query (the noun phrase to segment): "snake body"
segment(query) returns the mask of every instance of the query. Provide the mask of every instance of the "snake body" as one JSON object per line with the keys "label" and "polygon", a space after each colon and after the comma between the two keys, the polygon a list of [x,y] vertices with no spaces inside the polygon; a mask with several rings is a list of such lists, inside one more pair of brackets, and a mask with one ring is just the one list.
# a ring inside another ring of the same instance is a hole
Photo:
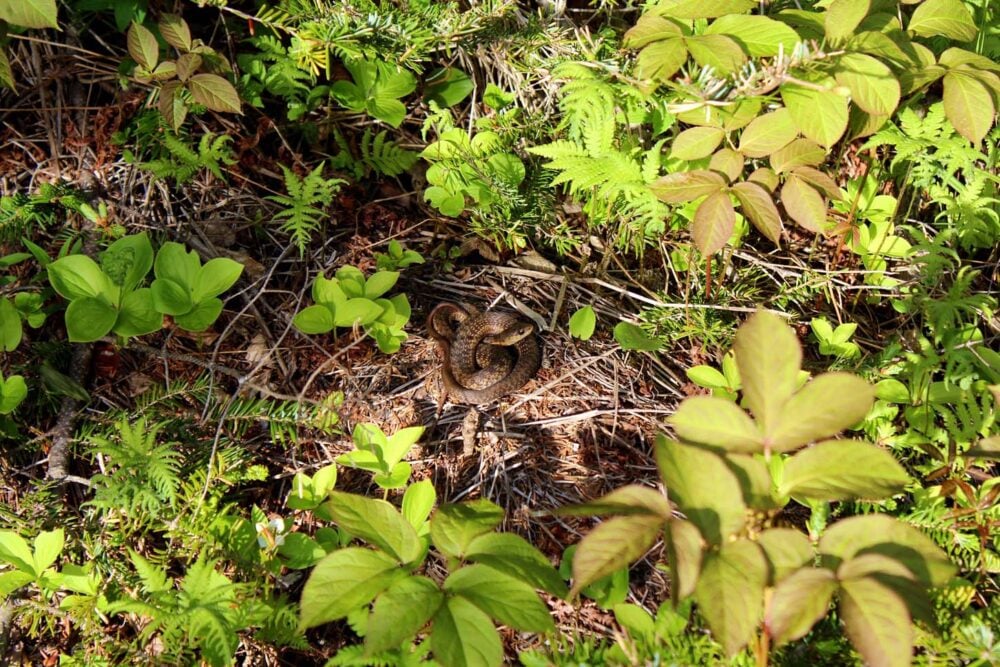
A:
{"label": "snake body", "polygon": [[520,388],[532,378],[540,367],[541,357],[533,326],[508,313],[478,313],[473,309],[450,303],[444,303],[437,306],[428,317],[427,328],[429,335],[437,341],[443,353],[442,376],[446,393],[455,400],[475,404],[487,403]]}

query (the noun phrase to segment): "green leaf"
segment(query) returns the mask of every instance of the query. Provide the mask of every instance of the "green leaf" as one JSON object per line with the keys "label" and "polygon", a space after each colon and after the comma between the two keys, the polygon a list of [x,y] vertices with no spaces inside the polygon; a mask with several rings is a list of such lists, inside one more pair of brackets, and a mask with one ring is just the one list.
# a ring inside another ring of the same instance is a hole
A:
{"label": "green leaf", "polygon": [[713,171],[719,172],[726,176],[730,182],[739,178],[742,173],[746,162],[744,156],[738,152],[728,147],[724,147],[712,154],[709,163],[709,169]]}
{"label": "green leaf", "polygon": [[68,255],[48,264],[47,271],[50,283],[58,294],[70,301],[84,297],[96,297],[100,295],[110,295],[112,288],[110,281],[94,260],[84,255]]}
{"label": "green leaf", "polygon": [[4,298],[0,298],[0,349],[6,352],[12,351],[17,348],[22,338],[23,333],[21,317],[14,304],[8,299]]}
{"label": "green leaf", "polygon": [[969,10],[961,0],[925,0],[914,12],[907,27],[908,31],[921,36],[930,37],[941,35],[962,42],[972,41],[976,36],[978,29]]}
{"label": "green leaf", "polygon": [[708,196],[697,209],[691,224],[691,235],[696,246],[703,255],[709,256],[722,249],[732,235],[736,221],[734,208],[728,192],[719,191]]}
{"label": "green leaf", "polygon": [[807,166],[820,164],[825,160],[826,151],[811,140],[799,138],[773,153],[770,157],[770,165],[775,172],[782,173],[801,166]]}
{"label": "green leaf", "polygon": [[188,289],[175,281],[168,278],[157,278],[152,282],[151,291],[154,307],[161,313],[173,316],[180,315],[191,311],[194,306]]}
{"label": "green leaf", "polygon": [[162,245],[157,253],[154,265],[154,273],[157,278],[170,279],[189,290],[193,289],[201,267],[200,259],[194,251],[187,251],[183,245],[175,242],[167,242]]}
{"label": "green leaf", "polygon": [[955,573],[955,567],[948,559],[945,553],[928,537],[915,528],[891,517],[878,514],[852,517],[837,522],[827,529],[820,540],[819,549],[821,553],[843,561],[848,560],[860,553],[879,553],[889,555],[904,563],[925,585],[939,587],[945,585]]}
{"label": "green leaf", "polygon": [[304,309],[295,315],[293,322],[294,326],[300,331],[305,334],[321,334],[326,333],[334,329],[335,325],[333,315],[327,306],[320,305],[314,305]]}
{"label": "green leaf", "polygon": [[535,588],[544,590],[560,598],[567,596],[568,589],[558,573],[542,553],[520,536],[508,533],[486,533],[475,538],[469,543],[465,556],[467,560],[483,564],[527,583]]}
{"label": "green leaf", "polygon": [[365,642],[366,654],[375,654],[397,648],[421,630],[440,608],[444,600],[444,596],[434,581],[422,576],[414,575],[395,582],[377,597],[368,621]]}
{"label": "green leaf", "polygon": [[186,83],[187,87],[195,101],[213,111],[222,112],[242,113],[239,96],[236,90],[230,82],[218,75],[207,73],[199,73],[191,77]]}
{"label": "green leaf", "polygon": [[844,192],[840,189],[832,178],[820,170],[807,166],[800,166],[794,168],[791,173],[798,178],[804,181],[818,190],[824,195],[833,199],[844,200]]}
{"label": "green leaf", "polygon": [[950,70],[944,77],[944,93],[943,97],[945,113],[948,119],[959,133],[974,144],[978,144],[988,133],[993,124],[996,110],[991,92],[980,80],[960,70]]}
{"label": "green leaf", "polygon": [[655,351],[662,347],[662,342],[649,336],[639,326],[626,322],[619,322],[614,328],[613,333],[616,340],[623,350]]}
{"label": "green leaf", "polygon": [[378,271],[369,277],[366,281],[364,289],[364,297],[373,300],[382,296],[392,288],[396,283],[399,277],[399,272],[395,271]]}
{"label": "green leaf", "polygon": [[625,629],[631,639],[636,642],[642,642],[647,645],[654,645],[656,628],[653,619],[646,610],[637,605],[628,603],[614,605],[613,610],[616,620],[623,629]]}
{"label": "green leaf", "polygon": [[685,130],[676,136],[671,146],[671,157],[681,160],[696,160],[709,156],[718,147],[724,136],[724,132],[720,128],[702,127],[696,127]]}
{"label": "green leaf", "polygon": [[188,313],[176,316],[174,320],[177,325],[186,331],[197,332],[204,331],[215,322],[221,313],[223,306],[222,301],[214,297],[197,303],[194,308]]}
{"label": "green leaf", "polygon": [[755,0],[661,0],[655,7],[656,14],[682,19],[712,18],[729,14],[741,14],[756,6]]}
{"label": "green leaf", "polygon": [[447,599],[434,618],[434,623],[430,638],[430,643],[436,660],[444,667],[499,667],[503,661],[503,647],[500,637],[488,616],[477,607],[463,597],[452,597]]}
{"label": "green leaf", "polygon": [[614,515],[634,515],[638,514],[657,516],[665,520],[671,517],[670,507],[663,495],[658,491],[645,486],[631,484],[617,489],[596,500],[563,507],[556,511],[557,515],[568,516]]}
{"label": "green leaf", "polygon": [[101,256],[101,266],[103,271],[113,283],[120,286],[127,291],[133,289],[141,283],[153,265],[153,253],[152,246],[147,235],[143,233],[122,237],[113,243]]}
{"label": "green leaf", "polygon": [[857,53],[848,53],[838,59],[834,75],[837,83],[850,89],[853,102],[870,114],[890,116],[898,105],[901,93],[898,79],[886,65],[870,56]]}
{"label": "green leaf", "polygon": [[62,550],[64,545],[64,533],[62,529],[54,529],[56,530],[42,532],[37,535],[34,541],[34,548],[33,561],[35,572],[40,574],[55,562]]}
{"label": "green leaf", "polygon": [[334,312],[334,321],[337,327],[352,327],[357,324],[364,325],[372,324],[383,312],[382,307],[368,298],[351,298],[337,308]]}
{"label": "green leaf", "polygon": [[862,578],[842,582],[839,609],[840,615],[844,622],[846,634],[865,662],[872,667],[907,667],[911,664],[913,651],[914,631],[909,610],[903,599],[890,588],[872,578]]}
{"label": "green leaf", "polygon": [[651,43],[676,37],[681,37],[683,33],[679,25],[675,22],[659,16],[652,12],[646,12],[640,16],[635,26],[628,30],[623,37],[623,47],[634,49],[643,47]]}
{"label": "green leaf", "polygon": [[793,174],[789,174],[786,179],[781,191],[781,199],[787,214],[803,228],[814,233],[821,233],[827,228],[826,220],[827,208],[826,203],[819,192],[805,181]]}
{"label": "green leaf", "polygon": [[505,625],[526,632],[548,632],[556,629],[546,606],[535,593],[531,586],[517,579],[485,565],[473,564],[457,570],[446,579],[443,585],[445,591],[462,597],[470,601],[492,618]]}
{"label": "green leaf", "polygon": [[446,555],[455,558],[463,557],[470,544],[476,537],[491,532],[502,521],[504,514],[502,509],[485,498],[474,501],[458,504],[449,504],[439,507],[431,519],[431,537],[435,547]]}
{"label": "green leaf", "polygon": [[693,59],[700,64],[706,67],[710,67],[719,75],[731,74],[740,69],[746,59],[744,52],[736,41],[724,35],[716,34],[703,34],[684,38],[685,43]]}
{"label": "green leaf", "polygon": [[748,157],[755,158],[761,158],[766,157],[787,145],[796,138],[798,131],[791,114],[786,108],[780,108],[775,111],[758,116],[745,127],[740,136],[739,151]]}
{"label": "green leaf", "polygon": [[596,315],[592,306],[584,306],[576,311],[571,317],[569,321],[569,331],[572,337],[585,341],[590,339],[594,332],[596,325]]}
{"label": "green leaf", "polygon": [[687,369],[686,374],[689,380],[702,387],[711,389],[722,388],[728,388],[728,382],[725,377],[719,370],[707,365],[700,365]]}
{"label": "green leaf", "polygon": [[403,496],[401,510],[402,514],[421,535],[425,534],[430,529],[425,524],[436,501],[436,493],[431,481],[425,479],[408,486]]}
{"label": "green leaf", "polygon": [[451,107],[458,104],[471,94],[474,89],[474,84],[468,74],[458,68],[449,67],[436,70],[426,78],[426,85],[423,98],[434,101],[442,107]]}
{"label": "green leaf", "polygon": [[397,99],[380,97],[371,99],[367,102],[366,110],[374,117],[386,123],[394,128],[398,128],[402,123],[406,115],[406,108],[404,104]]}
{"label": "green leaf", "polygon": [[377,546],[403,564],[413,563],[423,552],[421,542],[414,529],[392,504],[385,501],[337,491],[330,491],[330,499],[325,506],[341,528],[347,532]]}
{"label": "green leaf", "polygon": [[813,547],[807,536],[798,530],[787,528],[768,528],[759,535],[756,541],[764,551],[767,560],[771,567],[772,576],[768,582],[772,585],[778,583],[813,560]]}
{"label": "green leaf", "polygon": [[667,552],[671,576],[671,592],[674,603],[694,593],[700,572],[705,544],[701,534],[696,526],[691,522],[678,519],[672,519],[667,522],[665,531]]}
{"label": "green leaf", "polygon": [[838,43],[853,36],[857,27],[868,14],[871,8],[871,0],[834,0],[829,6],[824,16],[824,24],[826,37],[833,43]]}
{"label": "green leaf", "polygon": [[835,576],[831,571],[821,568],[804,568],[796,571],[779,583],[775,589],[765,621],[765,629],[774,640],[776,646],[801,638],[806,635],[815,623],[827,615],[833,595],[839,586]]}
{"label": "green leaf", "polygon": [[745,523],[746,511],[741,488],[735,475],[719,456],[705,449],[672,441],[659,434],[656,440],[656,456],[659,469],[670,499],[679,505],[691,522],[695,524],[708,542],[716,546],[742,529]]}
{"label": "green leaf", "polygon": [[4,379],[0,388],[0,414],[10,414],[27,396],[27,386],[24,377],[20,375],[11,375]]}
{"label": "green leaf", "polygon": [[0,560],[10,564],[19,570],[34,576],[41,573],[34,570],[34,557],[30,547],[24,538],[11,530],[0,531]]}
{"label": "green leaf", "polygon": [[732,402],[725,399],[707,396],[698,396],[685,399],[672,417],[668,420],[682,439],[719,447],[731,452],[756,452],[763,451],[762,438],[756,424],[742,409]]}
{"label": "green leaf", "polygon": [[8,88],[15,93],[17,92],[16,84],[8,56],[5,50],[0,49],[0,85]]}
{"label": "green leaf", "polygon": [[800,40],[795,31],[786,24],[764,16],[739,14],[728,14],[718,18],[706,29],[704,34],[723,34],[734,39],[753,57],[762,57],[777,56],[780,50],[789,55]]}
{"label": "green leaf", "polygon": [[117,310],[100,297],[82,297],[72,301],[66,309],[65,317],[68,339],[72,342],[92,342],[98,340],[110,332],[118,316]]}
{"label": "green leaf", "polygon": [[159,58],[159,46],[153,33],[138,23],[132,22],[127,34],[127,47],[129,54],[136,63],[148,71],[152,71],[157,65]]}
{"label": "green leaf", "polygon": [[742,381],[744,399],[764,433],[769,432],[780,419],[783,407],[795,391],[802,357],[801,348],[793,330],[774,314],[762,311],[751,316],[737,331],[733,348]]}
{"label": "green leaf", "polygon": [[701,197],[720,192],[726,185],[726,181],[720,174],[705,170],[697,170],[688,172],[676,172],[660,178],[649,186],[655,196],[664,202],[674,204],[685,203]]}
{"label": "green leaf", "polygon": [[814,500],[881,499],[902,491],[910,477],[891,454],[869,443],[850,440],[824,441],[798,453],[785,462],[779,493]]}
{"label": "green leaf", "polygon": [[739,482],[744,501],[749,508],[756,510],[775,510],[781,507],[773,496],[772,491],[772,478],[768,468],[762,457],[754,455],[734,453],[727,453],[723,460],[736,477]]}
{"label": "green leaf", "polygon": [[653,80],[662,82],[669,81],[673,76],[687,60],[688,52],[683,38],[678,37],[654,42],[641,50],[637,58],[638,74],[641,79]]}
{"label": "green leaf", "polygon": [[372,599],[399,579],[407,576],[407,571],[401,568],[396,560],[383,553],[363,548],[347,547],[332,553],[319,562],[312,571],[303,589],[300,605],[300,629],[306,629],[343,618],[348,614],[370,603]]}
{"label": "green leaf", "polygon": [[722,644],[729,656],[734,655],[747,644],[752,637],[762,615],[764,589],[767,578],[767,564],[759,545],[741,537],[737,541],[724,543],[718,552],[710,552],[705,555],[695,593],[695,599],[716,640]]}
{"label": "green leaf", "polygon": [[793,120],[803,135],[824,146],[830,147],[839,140],[846,130],[849,115],[847,98],[842,96],[831,90],[819,90],[792,83],[786,83],[780,86],[781,97]]}
{"label": "green leaf", "polygon": [[19,26],[27,28],[58,28],[57,15],[57,8],[55,0],[6,0],[0,3],[0,20]]}
{"label": "green leaf", "polygon": [[570,598],[575,597],[582,590],[594,582],[627,566],[642,555],[653,545],[663,528],[664,522],[660,516],[633,515],[631,516],[619,516],[608,519],[599,524],[581,540],[573,558],[573,586],[570,592]]}
{"label": "green leaf", "polygon": [[227,258],[219,257],[210,260],[201,267],[193,285],[192,299],[196,302],[209,298],[218,296],[227,290],[238,280],[244,268],[242,264]]}
{"label": "green leaf", "polygon": [[161,15],[158,25],[160,32],[164,39],[168,44],[182,52],[190,51],[192,44],[192,40],[190,30],[187,24],[179,15],[166,13]]}
{"label": "green leaf", "polygon": [[789,451],[813,441],[832,436],[861,421],[871,408],[874,398],[874,389],[860,377],[847,373],[836,372],[822,374],[808,383],[791,398],[782,410],[772,428],[765,433],[773,451]]}
{"label": "green leaf", "polygon": [[151,288],[143,288],[128,293],[123,297],[121,307],[113,331],[120,336],[131,337],[149,334],[160,330],[163,325],[163,315],[154,307],[154,296]]}
{"label": "green leaf", "polygon": [[739,201],[742,213],[757,229],[776,245],[780,245],[780,237],[782,230],[782,224],[780,215],[771,196],[765,188],[755,182],[739,182],[733,186],[731,191]]}

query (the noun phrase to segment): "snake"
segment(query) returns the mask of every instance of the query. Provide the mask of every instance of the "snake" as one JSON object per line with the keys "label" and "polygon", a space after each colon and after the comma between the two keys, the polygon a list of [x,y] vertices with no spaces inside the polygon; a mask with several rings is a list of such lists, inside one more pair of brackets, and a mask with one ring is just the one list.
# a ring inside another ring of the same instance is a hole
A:
{"label": "snake", "polygon": [[494,312],[480,313],[473,308],[452,303],[442,303],[434,308],[427,319],[427,333],[437,342],[443,354],[442,377],[446,394],[456,400],[472,404],[488,403],[520,388],[536,374],[541,364],[541,355],[532,324],[507,313]]}

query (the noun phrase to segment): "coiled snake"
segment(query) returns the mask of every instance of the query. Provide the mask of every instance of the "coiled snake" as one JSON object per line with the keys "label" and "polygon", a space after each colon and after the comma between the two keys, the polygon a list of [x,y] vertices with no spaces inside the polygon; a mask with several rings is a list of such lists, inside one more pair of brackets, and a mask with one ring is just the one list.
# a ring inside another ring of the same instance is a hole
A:
{"label": "coiled snake", "polygon": [[541,362],[540,350],[534,335],[534,326],[508,313],[479,313],[472,308],[451,303],[441,303],[431,312],[427,320],[427,333],[436,340],[443,354],[442,377],[446,393],[454,399],[466,403],[477,404],[488,403],[521,387],[537,373]]}

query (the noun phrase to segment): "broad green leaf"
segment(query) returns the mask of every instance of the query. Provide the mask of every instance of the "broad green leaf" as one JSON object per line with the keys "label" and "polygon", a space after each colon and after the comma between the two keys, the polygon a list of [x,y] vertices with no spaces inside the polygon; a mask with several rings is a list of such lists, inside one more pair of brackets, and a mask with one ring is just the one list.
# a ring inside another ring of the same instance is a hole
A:
{"label": "broad green leaf", "polygon": [[0,298],[0,349],[6,352],[12,351],[17,348],[22,338],[23,332],[21,317],[14,304],[11,300],[4,298]]}
{"label": "broad green leaf", "polygon": [[[808,139],[800,138],[793,141],[771,154],[770,159],[770,164],[773,170],[778,173],[789,171],[797,167],[804,166],[818,165],[824,161],[826,156],[826,151],[814,142]],[[769,189],[774,190],[775,185]]]}
{"label": "broad green leaf", "polygon": [[244,268],[242,264],[227,258],[219,257],[210,260],[201,267],[193,287],[192,299],[196,302],[212,297],[218,296],[230,288],[238,280]]}
{"label": "broad green leaf", "polygon": [[989,70],[1000,74],[1000,64],[991,59],[973,52],[955,47],[946,50],[942,53],[939,60],[940,64],[950,69],[958,68],[967,65],[975,69],[984,70]]}
{"label": "broad green leaf", "polygon": [[122,237],[109,246],[101,257],[101,268],[110,280],[127,291],[135,288],[141,283],[152,267],[154,259],[152,247],[147,234],[143,233]]}
{"label": "broad green leaf", "polygon": [[564,516],[619,515],[647,515],[658,516],[665,520],[671,516],[671,509],[663,495],[655,489],[635,484],[631,484],[617,489],[596,500],[567,506],[556,510],[556,514]]}
{"label": "broad green leaf", "polygon": [[341,529],[376,546],[403,564],[409,564],[416,560],[423,551],[420,539],[413,528],[392,504],[382,500],[369,498],[359,495],[336,491],[331,491],[326,507]]}
{"label": "broad green leaf", "polygon": [[838,43],[852,36],[859,25],[871,9],[871,0],[834,0],[829,6],[824,16],[824,25],[826,37],[834,43]]}
{"label": "broad green leaf", "polygon": [[915,576],[903,563],[887,555],[876,553],[864,553],[842,562],[837,571],[837,577],[842,581],[850,579],[855,579],[876,574],[886,574],[907,579],[914,580]]}
{"label": "broad green leaf", "polygon": [[718,18],[705,30],[705,34],[722,34],[734,39],[753,57],[763,57],[776,56],[781,50],[789,55],[800,40],[794,30],[785,24],[764,16],[740,14],[728,14]]}
{"label": "broad green leaf", "polygon": [[370,276],[366,281],[364,289],[364,297],[370,299],[375,299],[381,297],[395,285],[399,277],[399,272],[395,271],[378,271]]}
{"label": "broad green leaf", "polygon": [[155,332],[161,329],[163,325],[163,314],[155,308],[155,300],[151,288],[144,288],[127,293],[123,298],[117,320],[113,328],[114,332],[120,336],[131,337],[144,335]]}
{"label": "broad green leaf", "polygon": [[66,309],[65,317],[68,339],[72,342],[92,342],[98,340],[110,332],[118,316],[118,311],[103,299],[96,297],[84,297],[73,300]]}
{"label": "broad green leaf", "polygon": [[297,329],[303,333],[308,334],[321,334],[326,333],[334,329],[335,325],[333,315],[328,307],[321,305],[314,305],[304,309],[295,315],[293,319],[293,323]]}
{"label": "broad green leaf", "polygon": [[337,327],[352,327],[356,325],[370,325],[382,314],[383,308],[368,298],[351,298],[334,310],[334,321]]}
{"label": "broad green leaf", "polygon": [[392,466],[401,461],[413,445],[417,443],[424,432],[424,427],[420,426],[401,428],[387,438],[383,451],[384,459],[388,465]]}
{"label": "broad green leaf", "polygon": [[19,570],[13,570],[0,573],[0,595],[7,597],[18,589],[32,582],[34,578],[32,574]]}
{"label": "broad green leaf", "polygon": [[394,128],[398,128],[402,123],[406,115],[406,107],[400,100],[390,97],[377,97],[368,100],[366,107],[367,111],[374,117],[386,123]]}
{"label": "broad green leaf", "polygon": [[0,85],[8,88],[16,93],[17,89],[16,84],[8,55],[4,50],[0,49]]}
{"label": "broad green leaf", "polygon": [[615,339],[619,344],[623,350],[653,351],[660,349],[663,343],[657,339],[651,337],[642,330],[639,326],[626,322],[619,322],[615,327],[613,331]]}
{"label": "broad green leaf", "polygon": [[444,600],[444,595],[434,581],[422,576],[414,575],[396,581],[377,597],[368,620],[365,646],[367,654],[375,654],[397,648],[420,631],[437,612]]}
{"label": "broad green leaf", "polygon": [[891,517],[877,514],[847,518],[837,522],[827,529],[820,540],[819,549],[821,553],[841,561],[849,559],[862,552],[879,553],[889,555],[899,560],[925,584],[937,587],[943,586],[954,575],[955,567],[948,559],[945,553],[928,537],[915,528]]}
{"label": "broad green leaf", "polygon": [[300,628],[306,629],[339,619],[371,602],[376,596],[396,581],[407,576],[407,572],[392,557],[377,551],[355,547],[346,547],[333,552],[318,563],[312,571],[303,589],[300,605]]}
{"label": "broad green leaf", "polygon": [[709,388],[724,388],[728,387],[728,382],[724,375],[718,370],[710,366],[704,365],[700,365],[687,369],[686,374],[689,380],[702,387]]}
{"label": "broad green leaf", "polygon": [[56,530],[42,532],[37,535],[34,541],[34,548],[33,561],[35,572],[40,574],[46,569],[54,563],[59,556],[63,548],[64,542],[64,534],[62,529],[54,529]]}
{"label": "broad green leaf", "polygon": [[449,504],[439,507],[431,519],[431,537],[435,547],[446,555],[455,558],[463,557],[470,544],[476,537],[491,532],[502,521],[504,514],[502,509],[485,498],[474,501],[458,504]]}
{"label": "broad green leaf", "polygon": [[817,234],[823,232],[827,228],[826,220],[827,206],[822,196],[816,189],[806,182],[793,174],[789,174],[781,190],[782,203],[788,215],[803,228]]}
{"label": "broad green leaf", "polygon": [[651,43],[640,51],[637,58],[638,73],[640,78],[663,82],[669,80],[687,60],[688,53],[686,43],[682,38],[678,37]]}
{"label": "broad green leaf", "polygon": [[800,166],[795,168],[790,172],[798,178],[806,182],[814,187],[824,195],[833,199],[844,199],[844,192],[840,189],[832,178],[823,172],[810,166]]}
{"label": "broad green leaf", "polygon": [[214,297],[202,301],[196,304],[194,308],[189,312],[175,317],[174,320],[177,325],[183,329],[193,332],[198,332],[206,330],[217,320],[223,309],[223,302],[219,299]]}
{"label": "broad green leaf", "polygon": [[161,15],[158,25],[161,34],[166,42],[183,53],[190,51],[192,44],[192,40],[190,30],[187,24],[179,15],[166,13]]}
{"label": "broad green leaf", "polygon": [[154,273],[157,278],[166,278],[172,280],[188,289],[192,289],[197,279],[201,264],[199,257],[194,251],[187,251],[183,245],[175,242],[167,242],[162,245],[157,253],[154,265]]}
{"label": "broad green leaf", "polygon": [[766,632],[774,639],[775,645],[780,645],[800,638],[806,635],[815,623],[827,615],[833,595],[839,586],[834,574],[829,570],[822,568],[803,568],[792,573],[777,585],[771,599],[765,623]]}
{"label": "broad green leaf", "polygon": [[763,234],[775,244],[780,246],[780,237],[782,230],[782,224],[780,215],[770,194],[759,184],[747,181],[734,184],[731,191],[736,197],[740,204],[742,214]]}
{"label": "broad green leaf", "polygon": [[697,396],[685,399],[672,417],[668,420],[681,438],[685,440],[719,447],[732,452],[758,452],[763,450],[761,434],[753,420],[740,408],[734,403],[725,399],[708,396]]}
{"label": "broad green leaf", "polygon": [[896,75],[885,65],[871,56],[857,53],[848,53],[838,59],[834,75],[837,83],[850,89],[853,102],[870,114],[888,116],[894,112],[900,100],[900,86]]}
{"label": "broad green leaf", "polygon": [[848,115],[848,102],[847,98],[831,90],[819,90],[793,83],[785,83],[780,87],[781,97],[795,124],[804,136],[824,146],[830,147],[842,137],[847,127]]}
{"label": "broad green leaf", "polygon": [[616,620],[619,624],[628,634],[632,640],[650,645],[655,641],[656,628],[653,619],[646,610],[636,604],[626,603],[614,605],[613,612]]}
{"label": "broad green leaf", "polygon": [[94,260],[84,255],[70,255],[61,258],[49,264],[47,270],[49,280],[56,292],[61,296],[71,301],[84,297],[96,297],[103,294],[109,295],[111,291],[111,283]]}
{"label": "broad green leaf", "polygon": [[733,73],[740,69],[746,59],[744,52],[736,41],[724,35],[716,34],[703,34],[684,38],[688,50],[695,61],[706,67],[711,67],[719,76]]}
{"label": "broad green leaf", "polygon": [[683,19],[712,18],[729,14],[741,14],[756,6],[755,0],[661,0],[653,10],[659,15]]}
{"label": "broad green leaf", "polygon": [[796,138],[798,131],[790,113],[786,108],[780,108],[775,111],[758,116],[747,125],[740,136],[739,151],[748,157],[757,158],[766,157],[787,145]]}
{"label": "broad green leaf", "polygon": [[735,475],[719,456],[705,449],[672,441],[659,434],[656,441],[656,456],[659,469],[670,499],[680,506],[690,521],[695,524],[708,542],[716,546],[742,529],[745,523],[746,511],[741,488]]}
{"label": "broad green leaf", "polygon": [[467,599],[498,622],[521,631],[530,632],[550,632],[555,627],[547,607],[539,598],[530,585],[490,567],[480,564],[473,564],[462,568],[452,573],[445,581],[443,585],[444,590]]}
{"label": "broad green leaf", "polygon": [[799,343],[793,330],[775,315],[761,310],[752,316],[737,330],[733,348],[742,380],[744,399],[764,433],[770,431],[779,420],[783,408],[796,389],[802,355]]}
{"label": "broad green leaf", "polygon": [[0,388],[0,414],[9,414],[26,398],[28,393],[26,383],[24,377],[20,375],[11,375],[4,379]]}
{"label": "broad green leaf", "polygon": [[129,54],[136,63],[148,71],[152,71],[157,65],[159,58],[159,46],[153,33],[139,23],[133,22],[130,27],[127,34],[127,47]]}
{"label": "broad green leaf", "polygon": [[805,534],[792,528],[768,528],[759,535],[756,541],[760,545],[771,568],[771,577],[768,585],[775,585],[813,560],[814,552],[811,542]]}
{"label": "broad green leaf", "polygon": [[660,516],[633,515],[631,516],[619,516],[608,519],[599,524],[582,539],[573,558],[573,586],[570,592],[570,598],[575,597],[580,591],[601,578],[627,567],[641,556],[654,544],[665,524]]}
{"label": "broad green leaf", "polygon": [[213,111],[222,112],[242,113],[239,96],[236,90],[230,82],[218,75],[207,73],[199,73],[191,77],[186,83],[187,87],[195,101]]}
{"label": "broad green leaf", "polygon": [[653,42],[683,36],[681,28],[677,23],[647,11],[640,16],[635,26],[628,30],[623,37],[623,47],[635,49],[643,47]]}
{"label": "broad green leaf", "polygon": [[768,468],[761,457],[746,454],[732,453],[727,453],[723,459],[738,481],[745,504],[750,508],[756,510],[779,510],[781,506],[775,499],[772,492],[772,478]]}
{"label": "broad green leaf", "polygon": [[500,637],[488,616],[477,607],[463,597],[449,597],[435,616],[433,628],[430,637],[430,642],[435,660],[444,667],[499,667],[503,661],[503,647]]}
{"label": "broad green leaf", "polygon": [[708,127],[696,127],[685,130],[676,136],[671,146],[671,157],[682,160],[695,160],[710,156],[725,136],[721,129]]}
{"label": "broad green leaf", "polygon": [[13,531],[5,530],[0,532],[0,561],[11,564],[17,569],[32,575],[41,574],[34,570],[34,557],[30,547],[25,539]]}
{"label": "broad green leaf", "polygon": [[675,204],[684,203],[708,195],[719,192],[727,186],[725,180],[721,175],[711,171],[703,170],[696,170],[688,172],[676,172],[660,178],[649,186],[656,197],[665,202]]}
{"label": "broad green leaf", "polygon": [[596,315],[592,306],[584,306],[576,311],[570,318],[569,323],[569,333],[574,337],[584,341],[589,340],[593,334],[596,326]]}
{"label": "broad green leaf", "polygon": [[[765,189],[768,194],[772,194],[776,190],[779,183],[778,175],[769,167],[761,167],[756,169],[747,177],[747,181],[759,185]],[[808,140],[801,140],[812,144]]]}
{"label": "broad green leaf", "polygon": [[408,486],[403,496],[401,510],[402,514],[421,535],[425,534],[429,529],[425,524],[434,506],[436,499],[436,493],[431,481],[425,479]]}
{"label": "broad green leaf", "polygon": [[671,591],[674,604],[694,593],[700,572],[705,542],[697,527],[692,522],[679,519],[672,519],[667,522],[665,531],[668,560],[671,574]]}
{"label": "broad green leaf", "polygon": [[765,432],[773,451],[790,451],[810,442],[833,436],[862,420],[871,408],[874,398],[874,389],[860,377],[847,373],[833,372],[822,374],[808,383],[791,398],[781,412],[772,428]]}
{"label": "broad green leaf", "polygon": [[173,316],[180,315],[191,311],[194,305],[191,299],[189,290],[184,286],[169,278],[157,278],[152,282],[151,291],[154,307],[161,313]]}
{"label": "broad green leaf", "polygon": [[907,473],[891,454],[870,443],[850,440],[834,440],[821,442],[792,456],[785,463],[779,491],[782,495],[818,500],[881,499],[902,491],[909,478]]}
{"label": "broad green leaf", "polygon": [[470,561],[483,564],[529,584],[533,587],[546,591],[561,598],[567,595],[568,590],[562,579],[545,556],[537,549],[520,536],[508,533],[488,533],[472,539],[464,556]]}
{"label": "broad green leaf", "polygon": [[23,27],[40,29],[47,28],[58,28],[57,15],[57,8],[55,0],[4,0],[0,5],[0,19],[14,25]]}
{"label": "broad green leaf", "polygon": [[969,10],[961,0],[925,0],[914,12],[907,27],[908,31],[921,36],[930,37],[941,35],[962,42],[972,41],[976,36],[978,29]]}
{"label": "broad green leaf", "polygon": [[746,162],[744,156],[728,147],[723,147],[712,154],[709,164],[709,169],[713,171],[719,172],[726,176],[730,182],[739,178],[743,171]]}
{"label": "broad green leaf", "polygon": [[447,67],[436,70],[425,79],[424,99],[432,100],[443,107],[452,107],[464,100],[474,90],[474,85],[469,75],[460,69],[453,67]]}
{"label": "broad green leaf", "polygon": [[736,221],[734,208],[728,192],[719,191],[708,196],[697,209],[691,224],[691,235],[696,246],[704,256],[709,256],[722,249],[732,235]]}
{"label": "broad green leaf", "polygon": [[695,599],[716,640],[722,644],[729,656],[734,655],[747,644],[752,637],[759,622],[763,611],[763,595],[767,577],[767,563],[759,546],[744,538],[723,544],[718,552],[710,552],[705,555],[695,593]]}
{"label": "broad green leaf", "polygon": [[991,92],[980,80],[960,70],[953,70],[944,75],[944,93],[943,97],[945,112],[948,119],[959,133],[974,144],[978,144],[986,135],[993,125],[996,110]]}
{"label": "broad green leaf", "polygon": [[846,634],[867,665],[874,667],[907,667],[911,664],[913,651],[914,631],[910,613],[903,599],[890,588],[872,578],[845,580],[841,585],[839,612],[845,626]]}

